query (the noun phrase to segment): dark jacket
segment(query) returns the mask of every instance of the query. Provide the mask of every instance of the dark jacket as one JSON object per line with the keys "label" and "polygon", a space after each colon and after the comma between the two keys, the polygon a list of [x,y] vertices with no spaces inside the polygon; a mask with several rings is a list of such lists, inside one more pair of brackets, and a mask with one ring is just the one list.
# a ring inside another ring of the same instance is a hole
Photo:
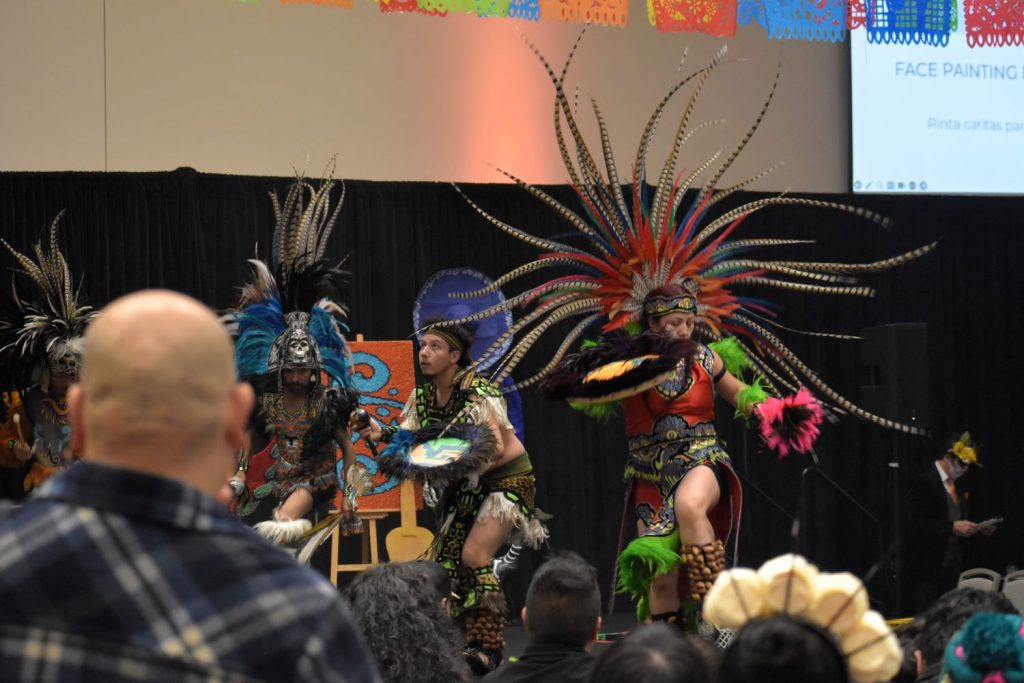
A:
{"label": "dark jacket", "polygon": [[[904,544],[906,551],[904,558],[905,567],[910,577],[931,577],[948,563],[947,551],[950,546],[959,547],[959,540],[954,536],[953,521],[950,517],[950,497],[933,463],[922,473],[912,478],[909,483]],[[959,504],[958,519],[968,519],[962,483],[958,493]]]}
{"label": "dark jacket", "polygon": [[543,644],[531,643],[526,648],[523,654],[518,660],[508,662],[485,676],[482,680],[488,683],[524,683],[537,681],[537,683],[565,681],[570,682],[588,682],[595,661],[594,657],[580,647],[564,644]]}

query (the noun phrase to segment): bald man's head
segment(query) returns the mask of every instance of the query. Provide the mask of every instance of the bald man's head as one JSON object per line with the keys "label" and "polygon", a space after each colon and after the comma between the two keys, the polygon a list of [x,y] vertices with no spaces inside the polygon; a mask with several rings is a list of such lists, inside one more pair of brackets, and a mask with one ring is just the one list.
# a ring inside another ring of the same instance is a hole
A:
{"label": "bald man's head", "polygon": [[[197,459],[240,446],[234,443],[240,418],[242,432],[252,403],[251,390],[236,383],[231,339],[211,310],[187,296],[167,291],[145,291],[123,297],[110,304],[87,330],[79,384],[68,397],[74,413],[73,437],[86,457],[109,463],[151,469],[147,459],[174,459],[177,466],[187,466]],[[154,471],[163,471],[163,463],[156,465]]]}

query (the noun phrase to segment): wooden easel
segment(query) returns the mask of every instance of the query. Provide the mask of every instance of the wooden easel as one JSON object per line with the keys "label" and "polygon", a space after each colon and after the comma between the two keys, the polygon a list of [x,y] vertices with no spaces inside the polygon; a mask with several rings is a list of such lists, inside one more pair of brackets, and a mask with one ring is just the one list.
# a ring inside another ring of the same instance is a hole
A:
{"label": "wooden easel", "polygon": [[[380,563],[378,529],[377,523],[396,510],[373,510],[364,512],[357,512],[358,516],[366,523],[362,536],[362,555],[360,563],[341,563],[340,558],[340,525],[331,532],[331,564],[329,577],[334,585],[338,586],[338,575],[343,572],[362,571]],[[411,526],[415,526],[416,508],[415,490],[412,482],[405,481],[401,483],[400,514],[407,527],[410,519]],[[431,540],[423,539],[421,551],[425,551]],[[393,531],[404,528],[400,526]]]}
{"label": "wooden easel", "polygon": [[[339,574],[343,572],[363,571],[380,563],[378,522],[394,512],[399,512],[402,518],[416,520],[416,501],[415,490],[412,482],[406,481],[401,484],[400,508],[396,509],[377,509],[366,511],[357,511],[357,515],[365,522],[362,540],[361,562],[355,563],[342,563],[340,556],[340,526],[334,529],[331,535],[331,562],[329,577],[333,584],[337,587]],[[355,342],[365,342],[364,336],[360,333],[355,336]]]}
{"label": "wooden easel", "polygon": [[340,563],[340,526],[334,529],[331,535],[331,564],[329,577],[334,585],[338,586],[338,576],[341,572],[358,571],[363,571],[370,567],[380,563],[377,523],[393,511],[383,510],[374,510],[364,512],[360,511],[356,514],[366,523],[362,535],[362,544],[361,563]]}

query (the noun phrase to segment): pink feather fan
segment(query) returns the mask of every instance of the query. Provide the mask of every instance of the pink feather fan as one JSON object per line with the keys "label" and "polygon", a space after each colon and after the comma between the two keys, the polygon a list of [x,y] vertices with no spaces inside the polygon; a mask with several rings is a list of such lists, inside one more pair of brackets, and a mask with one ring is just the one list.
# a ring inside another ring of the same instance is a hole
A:
{"label": "pink feather fan", "polygon": [[780,398],[770,397],[758,405],[756,409],[760,419],[760,433],[767,446],[781,458],[785,457],[792,451],[799,453],[806,453],[810,451],[819,434],[819,427],[824,417],[824,411],[819,403],[806,387],[801,387],[796,394]]}

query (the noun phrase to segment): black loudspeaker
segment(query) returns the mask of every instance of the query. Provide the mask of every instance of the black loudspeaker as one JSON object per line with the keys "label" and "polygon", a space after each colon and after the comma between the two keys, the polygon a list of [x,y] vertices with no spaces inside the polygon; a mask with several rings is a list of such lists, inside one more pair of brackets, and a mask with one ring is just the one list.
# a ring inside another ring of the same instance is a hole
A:
{"label": "black loudspeaker", "polygon": [[922,428],[928,428],[928,368],[927,325],[923,323],[897,323],[862,329],[863,340],[860,344],[860,406],[876,415]]}
{"label": "black loudspeaker", "polygon": [[[861,331],[860,354],[860,406],[876,415],[923,429],[928,429],[928,371],[927,325],[921,323],[902,323],[866,328]],[[885,457],[870,468],[867,505],[878,511],[879,519],[883,520],[882,548],[899,548],[906,531],[900,527],[907,514],[902,497],[903,484],[924,462],[923,441],[920,437],[874,428],[865,434],[863,445],[865,452]],[[903,561],[902,552],[891,554],[882,575],[879,595],[889,616],[906,616],[908,607],[902,567]],[[884,477],[880,464],[886,464]]]}

